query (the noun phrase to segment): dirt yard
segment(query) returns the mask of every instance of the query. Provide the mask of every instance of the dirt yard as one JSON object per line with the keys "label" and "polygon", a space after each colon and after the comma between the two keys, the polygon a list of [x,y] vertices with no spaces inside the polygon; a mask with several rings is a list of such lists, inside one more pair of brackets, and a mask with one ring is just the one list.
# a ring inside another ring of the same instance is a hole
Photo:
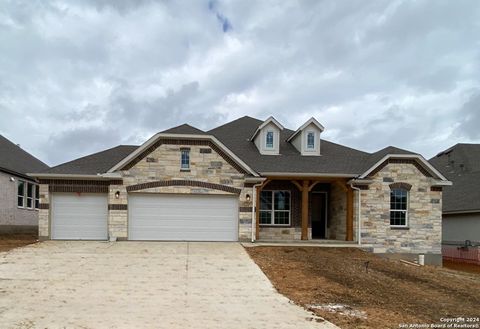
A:
{"label": "dirt yard", "polygon": [[[297,303],[311,310],[320,316],[343,328],[399,328],[401,324],[426,324],[441,323],[441,317],[480,317],[480,275],[431,266],[419,267],[404,264],[398,261],[387,260],[355,248],[281,247],[251,247],[245,249],[270,279],[278,291]],[[473,323],[480,326],[480,322]]]}
{"label": "dirt yard", "polygon": [[30,244],[35,243],[37,242],[37,238],[35,235],[23,234],[0,234],[0,252],[7,251],[12,249]]}

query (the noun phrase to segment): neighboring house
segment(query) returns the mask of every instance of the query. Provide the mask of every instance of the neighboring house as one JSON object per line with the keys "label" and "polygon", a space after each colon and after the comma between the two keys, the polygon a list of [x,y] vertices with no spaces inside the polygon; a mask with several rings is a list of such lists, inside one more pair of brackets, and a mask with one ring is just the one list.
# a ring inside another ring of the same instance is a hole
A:
{"label": "neighboring house", "polygon": [[464,246],[467,240],[473,245],[480,245],[480,144],[456,144],[456,145],[440,153],[429,161],[450,180],[454,185],[445,188],[444,192],[442,232],[442,237],[444,256],[451,258],[474,258],[480,265],[480,249],[474,252],[463,249],[458,249],[457,246]]}
{"label": "neighboring house", "polygon": [[38,223],[39,187],[34,179],[26,174],[28,172],[35,172],[47,170],[49,167],[45,164],[22,149],[1,135],[0,136],[0,233],[23,233],[38,232]]}
{"label": "neighboring house", "polygon": [[441,263],[441,209],[442,187],[451,183],[420,155],[392,147],[386,148],[371,154],[326,141],[321,138],[324,127],[313,118],[294,131],[285,128],[273,118],[262,121],[249,117],[244,117],[206,132],[185,124],[156,134],[140,146],[120,146],[66,163],[34,175],[40,182],[40,206],[39,237],[45,239],[187,240],[198,241],[299,240],[322,239],[358,242],[378,253],[397,253],[410,257],[424,253],[426,263]]}

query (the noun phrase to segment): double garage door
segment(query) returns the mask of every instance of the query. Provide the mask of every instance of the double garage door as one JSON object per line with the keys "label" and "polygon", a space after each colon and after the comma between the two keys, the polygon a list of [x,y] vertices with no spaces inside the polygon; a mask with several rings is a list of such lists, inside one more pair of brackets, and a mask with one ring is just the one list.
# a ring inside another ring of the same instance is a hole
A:
{"label": "double garage door", "polygon": [[[238,237],[238,201],[237,197],[214,195],[183,195],[151,194],[130,194],[128,198],[128,234],[129,240],[203,241],[236,241]],[[92,194],[76,194],[64,193],[52,195],[52,239],[106,240],[108,236],[108,201],[106,195]]]}

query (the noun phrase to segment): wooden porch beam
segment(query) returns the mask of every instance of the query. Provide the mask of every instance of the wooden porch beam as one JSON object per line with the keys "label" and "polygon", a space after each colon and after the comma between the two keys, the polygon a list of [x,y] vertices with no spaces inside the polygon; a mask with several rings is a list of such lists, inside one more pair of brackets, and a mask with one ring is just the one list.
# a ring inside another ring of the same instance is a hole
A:
{"label": "wooden porch beam", "polygon": [[293,180],[290,182],[295,185],[298,189],[300,191],[302,191],[303,188],[301,184],[300,186],[300,183],[297,182],[299,181]]}
{"label": "wooden porch beam", "polygon": [[347,196],[346,227],[346,241],[353,241],[353,190],[350,186],[347,190]]}
{"label": "wooden porch beam", "polygon": [[303,180],[302,189],[302,197],[301,226],[302,226],[301,237],[302,240],[308,240],[308,211],[309,199],[308,201],[309,195],[309,180]]}

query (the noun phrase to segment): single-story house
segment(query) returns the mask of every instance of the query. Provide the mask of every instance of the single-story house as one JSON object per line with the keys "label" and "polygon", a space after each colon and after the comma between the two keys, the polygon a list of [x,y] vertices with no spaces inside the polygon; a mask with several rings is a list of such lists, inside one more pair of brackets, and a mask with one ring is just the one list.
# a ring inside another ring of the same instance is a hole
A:
{"label": "single-story house", "polygon": [[443,186],[452,184],[419,154],[391,147],[370,154],[321,139],[324,127],[313,117],[295,130],[288,129],[272,117],[264,121],[246,116],[208,131],[203,131],[186,124],[157,133],[140,146],[122,145],[33,174],[40,182],[40,204],[39,237],[45,239],[186,240],[199,241],[276,241],[323,239],[356,242],[378,253],[392,253],[410,255],[425,254],[425,263],[441,263],[441,203]]}
{"label": "single-story house", "polygon": [[38,233],[38,227],[39,186],[36,182],[35,178],[28,176],[26,172],[35,172],[47,170],[50,167],[1,135],[0,136],[0,233]]}
{"label": "single-story house", "polygon": [[480,264],[480,247],[474,248],[470,248],[467,246],[480,246],[480,144],[457,144],[441,152],[429,161],[446,177],[453,182],[453,186],[449,186],[444,189],[443,206],[442,236],[443,250],[444,257],[455,259],[453,258],[468,260]]}

